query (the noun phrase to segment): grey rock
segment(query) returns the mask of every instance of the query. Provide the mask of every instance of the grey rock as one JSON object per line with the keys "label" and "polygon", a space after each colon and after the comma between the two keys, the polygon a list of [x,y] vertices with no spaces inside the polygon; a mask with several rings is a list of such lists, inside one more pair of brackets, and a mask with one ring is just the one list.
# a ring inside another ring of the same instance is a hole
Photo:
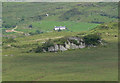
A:
{"label": "grey rock", "polygon": [[58,51],[59,50],[59,46],[57,45],[54,46],[54,51]]}
{"label": "grey rock", "polygon": [[79,48],[85,48],[85,45],[79,45]]}
{"label": "grey rock", "polygon": [[65,47],[66,49],[70,49],[70,42],[68,42],[68,45],[65,41]]}
{"label": "grey rock", "polygon": [[48,48],[49,53],[50,52],[54,52],[55,50],[53,46],[49,47]]}
{"label": "grey rock", "polygon": [[62,51],[66,51],[67,50],[64,46],[60,45],[59,46],[59,50]]}
{"label": "grey rock", "polygon": [[43,52],[46,52],[45,48],[44,50],[43,48]]}
{"label": "grey rock", "polygon": [[76,49],[80,47],[75,44],[71,43],[70,48],[71,49]]}

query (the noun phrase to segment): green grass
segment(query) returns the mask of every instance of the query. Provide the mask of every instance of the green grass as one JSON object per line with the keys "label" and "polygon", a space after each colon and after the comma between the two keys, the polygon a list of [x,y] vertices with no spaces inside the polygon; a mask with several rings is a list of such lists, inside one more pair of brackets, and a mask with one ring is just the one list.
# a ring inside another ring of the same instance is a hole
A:
{"label": "green grass", "polygon": [[[21,31],[26,33],[30,32],[34,32],[37,30],[42,30],[46,33],[36,35],[28,36],[24,36],[20,34],[16,33],[4,33],[4,35],[11,36],[18,36],[14,39],[18,42],[6,43],[4,43],[2,49],[2,57],[3,61],[2,70],[2,76],[3,81],[117,81],[118,79],[118,39],[119,38],[114,36],[117,35],[118,37],[118,28],[114,26],[113,25],[112,23],[106,24],[110,27],[115,27],[116,28],[103,29],[100,29],[97,25],[99,24],[96,24],[90,23],[94,21],[99,22],[113,22],[117,20],[116,16],[118,16],[117,12],[118,4],[116,3],[81,3],[81,4],[81,6],[76,6],[80,3],[28,3],[24,2],[26,3],[3,3],[3,24],[8,24],[13,25],[17,23],[18,28],[15,30]],[[78,34],[84,33],[84,32],[88,34],[95,33],[101,33],[102,39],[104,39],[107,43],[107,45],[93,48],[88,48],[72,50],[67,51],[63,52],[53,53],[26,53],[31,49],[36,48],[37,46],[42,44],[42,42],[44,42],[49,39],[54,39],[66,36],[74,36]],[[57,31],[50,32],[46,32],[48,31],[52,31],[55,25],[56,26],[61,26],[66,26],[69,30],[70,31],[55,32]],[[80,12],[80,14],[71,15],[69,14],[73,14],[74,13],[70,10],[75,8],[79,9],[75,12]],[[37,18],[42,15],[44,15],[47,13],[50,15],[48,17],[44,16],[42,16],[42,20]],[[29,30],[28,26],[32,23],[33,27],[34,28],[30,29]],[[69,20],[62,19],[67,17],[65,14],[69,15]],[[102,16],[100,15],[101,13],[106,15],[107,16]],[[55,8],[60,8],[58,7],[63,7],[63,9],[57,9]],[[9,56],[4,56],[4,55],[8,55]],[[20,20],[23,19],[25,20]],[[3,40],[4,42],[4,37]]]}
{"label": "green grass", "polygon": [[68,31],[78,32],[83,31],[87,31],[92,29],[96,27],[98,24],[87,23],[81,22],[75,22],[65,21],[61,22],[57,21],[41,21],[39,22],[31,24],[33,25],[33,29],[36,28],[40,29],[38,30],[47,31],[53,31],[53,28],[56,26],[65,26],[70,30]]}
{"label": "green grass", "polygon": [[[11,26],[12,29],[12,25],[16,25],[20,28],[18,30],[25,32],[27,32],[28,29],[29,33],[31,30],[27,28],[30,24],[34,24],[36,29],[36,27],[38,27],[44,30],[43,28],[45,28],[45,30],[48,30],[48,27],[46,27],[50,24],[50,28],[54,26],[51,26],[57,23],[54,23],[54,21],[60,21],[64,21],[64,18],[68,17],[70,18],[65,21],[74,21],[80,23],[82,26],[82,23],[90,23],[94,21],[95,22],[110,22],[115,21],[117,20],[118,12],[117,13],[118,8],[118,4],[114,2],[110,3],[76,3],[39,3],[17,2],[18,3],[14,2],[8,3],[10,2],[4,2],[2,6],[3,6],[3,25],[5,25],[6,24]],[[47,21],[50,23],[47,23],[49,24],[45,23],[46,25],[45,27],[37,26],[40,21]],[[77,12],[81,12],[79,13],[81,14],[69,15],[74,13],[71,11],[69,11],[76,8],[78,10],[73,12],[75,13]],[[71,27],[76,25],[69,26],[71,25],[69,25],[68,28],[73,29],[73,27]],[[77,27],[72,31],[78,31],[78,27]],[[47,13],[49,14],[48,18],[47,16],[43,16]],[[49,21],[53,21],[54,24],[51,24]],[[66,25],[71,24],[71,23],[69,23],[64,25]],[[81,4],[80,6],[76,6],[79,4]],[[62,9],[56,9],[58,8],[64,8]],[[102,14],[106,16],[104,16],[100,15]],[[41,17],[41,19],[37,19],[40,17]],[[37,30],[35,29],[33,28],[33,30]],[[82,31],[85,29],[81,29]],[[76,26],[79,25],[78,23]],[[22,20],[23,19],[25,20]],[[23,29],[25,30],[22,30]]]}
{"label": "green grass", "polygon": [[[79,81],[117,81],[118,79],[118,37],[114,37],[114,35],[117,35],[118,31],[116,26],[115,28],[113,25],[113,23],[109,23],[108,26],[112,26],[114,27],[113,29],[107,29],[109,30],[103,29],[101,29],[97,28],[90,31],[87,31],[87,34],[95,33],[97,32],[102,33],[102,39],[104,39],[107,43],[107,45],[93,48],[88,48],[73,50],[63,52],[53,53],[27,53],[25,52],[39,45],[29,45],[30,42],[32,44],[37,43],[30,40],[43,39],[38,42],[43,42],[44,38],[52,38],[61,36],[74,35],[79,34],[76,32],[58,32],[50,33],[52,32],[41,34],[42,35],[37,35],[26,37],[16,38],[15,40],[19,41],[19,42],[15,44],[22,47],[18,48],[14,47],[5,48],[6,45],[10,44],[10,43],[3,45],[3,55],[9,55],[7,56],[3,56],[3,81],[9,81],[13,80],[20,81],[27,81],[25,80],[32,81]],[[28,43],[28,46],[24,47],[21,45],[27,45]],[[109,33],[110,34],[109,36],[105,33]],[[14,44],[16,43],[11,43]],[[15,56],[10,56],[13,55]]]}
{"label": "green grass", "polygon": [[19,49],[16,49],[12,50],[9,52],[3,50],[3,53],[8,55],[12,54],[15,56],[3,56],[3,81],[13,80],[20,81],[26,80],[37,81],[54,81],[78,81],[114,81],[118,80],[117,77],[118,73],[117,62],[118,52],[117,47],[117,43],[115,42],[113,42],[108,45],[110,46],[105,47],[89,48],[91,49],[85,48],[87,49],[75,50],[70,51],[55,53],[19,53]]}

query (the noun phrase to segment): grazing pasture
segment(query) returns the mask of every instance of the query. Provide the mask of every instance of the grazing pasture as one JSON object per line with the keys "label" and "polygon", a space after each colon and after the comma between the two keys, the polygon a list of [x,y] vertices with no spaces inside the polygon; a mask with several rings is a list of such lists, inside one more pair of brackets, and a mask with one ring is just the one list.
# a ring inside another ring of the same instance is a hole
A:
{"label": "grazing pasture", "polygon": [[[74,3],[38,3],[20,2],[14,3],[12,2],[10,3],[5,2],[1,5],[3,6],[3,16],[2,18],[3,22],[2,29],[0,29],[3,33],[2,42],[2,80],[5,81],[118,81],[118,26],[117,22],[118,18],[118,3],[114,2],[105,3],[101,2],[95,3],[80,3],[82,2]],[[63,37],[72,36],[84,37],[85,35],[94,34],[94,33],[100,35],[102,39],[105,43],[102,45],[95,47],[88,47],[81,49],[70,50],[63,52],[52,52],[40,53],[30,52],[30,50],[40,46],[49,39],[58,39]],[[66,26],[69,30],[59,31],[53,31],[54,26]],[[11,30],[15,28],[15,32],[10,32],[6,33],[5,30]],[[24,32],[22,33],[16,33],[18,32]]]}
{"label": "grazing pasture", "polygon": [[68,31],[72,32],[70,31],[75,32],[86,31],[90,30],[94,28],[98,25],[100,24],[89,23],[79,22],[63,21],[62,22],[56,21],[39,21],[41,22],[34,23],[32,24],[34,29],[37,28],[40,30],[45,31],[53,31],[53,28],[56,26],[67,26],[65,27],[69,29],[66,31]]}
{"label": "grazing pasture", "polygon": [[[25,37],[20,38],[20,37],[15,39],[15,40],[20,42],[20,44],[17,44],[17,42],[10,43],[4,44],[3,49],[3,81],[13,80],[20,81],[26,80],[31,81],[78,81],[114,81],[118,80],[118,39],[116,38],[119,38],[114,36],[117,35],[118,31],[117,32],[117,27],[115,27],[112,25],[118,26],[116,25],[111,23],[107,25],[109,26],[108,27],[112,26],[113,28],[107,30],[99,27],[90,31],[87,31],[87,34],[93,33],[97,32],[102,34],[102,39],[103,39],[107,42],[106,45],[96,47],[80,49],[65,51],[66,52],[50,53],[52,52],[44,53],[27,53],[26,51],[39,45],[37,44],[33,44],[36,43],[32,40],[38,39],[40,36],[40,39],[44,39],[42,40],[38,41],[44,42],[42,41],[46,38],[50,37],[52,38],[59,37],[62,35],[74,35],[79,34],[80,36],[80,33],[72,32],[61,32],[58,34],[59,32],[50,33],[52,32],[50,32],[46,34],[45,33],[43,34]],[[15,46],[7,47],[6,46],[6,45],[11,44],[15,44],[19,46],[20,47],[13,47]],[[103,26],[105,25],[101,25],[99,26]],[[109,33],[109,35],[107,34],[105,33]],[[32,42],[31,43],[31,44],[28,43]],[[26,41],[27,43],[24,42]]]}
{"label": "grazing pasture", "polygon": [[[110,43],[109,46],[104,47],[88,48],[77,50],[73,50],[64,52],[54,53],[21,53],[19,49],[15,49],[3,50],[3,54],[7,54],[9,56],[3,56],[3,81],[8,81],[12,80],[21,81],[25,80],[32,81],[63,81],[61,80],[66,81],[115,81],[119,79],[117,79],[118,73],[117,62],[118,52],[117,47],[117,43],[116,41]],[[11,56],[12,53],[15,56]]]}

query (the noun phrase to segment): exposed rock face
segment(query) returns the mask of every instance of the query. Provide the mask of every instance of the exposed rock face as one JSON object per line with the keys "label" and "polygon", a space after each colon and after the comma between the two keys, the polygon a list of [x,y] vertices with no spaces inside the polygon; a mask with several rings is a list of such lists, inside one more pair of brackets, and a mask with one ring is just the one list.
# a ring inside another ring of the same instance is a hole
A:
{"label": "exposed rock face", "polygon": [[78,49],[80,47],[75,44],[71,43],[70,48],[71,49]]}
{"label": "exposed rock face", "polygon": [[64,46],[60,45],[59,46],[59,50],[62,51],[66,51],[67,50]]}
{"label": "exposed rock face", "polygon": [[86,43],[80,42],[79,48],[85,48],[86,47],[85,44]]}
{"label": "exposed rock face", "polygon": [[[61,51],[66,51],[68,49],[66,48],[62,45],[55,45],[48,48],[49,53],[50,52],[54,52]],[[44,52],[46,52],[45,49]]]}
{"label": "exposed rock face", "polygon": [[59,50],[59,46],[56,44],[54,47],[54,51],[58,51]]}
{"label": "exposed rock face", "polygon": [[79,48],[85,48],[85,46],[83,45],[79,45]]}
{"label": "exposed rock face", "polygon": [[45,48],[44,50],[43,48],[43,52],[46,52]]}
{"label": "exposed rock face", "polygon": [[[75,37],[71,37],[69,38],[68,38],[67,42],[63,43],[65,44],[63,45],[54,44],[54,46],[48,47],[48,52],[52,52],[65,51],[69,49],[79,49],[87,47],[86,46],[86,45],[83,39]],[[44,48],[43,51],[43,52],[47,52]],[[102,45],[102,41],[100,40],[99,41]],[[90,47],[95,47],[92,45],[90,45]],[[72,39],[73,41],[71,41]],[[75,40],[76,41],[74,41],[74,40]]]}
{"label": "exposed rock face", "polygon": [[66,49],[70,49],[70,42],[68,40],[68,45],[65,41],[65,47]]}
{"label": "exposed rock face", "polygon": [[49,53],[50,52],[54,52],[55,50],[53,46],[49,47],[48,48]]}
{"label": "exposed rock face", "polygon": [[[69,43],[71,42],[68,40],[67,39],[67,44],[65,41],[65,46],[61,45],[54,44],[56,45],[49,47],[48,46],[48,51],[51,52],[64,51],[68,50],[69,49],[74,49],[85,48],[85,42],[84,44],[82,39],[73,38],[69,38],[72,39],[79,41],[80,42],[76,42],[80,44],[81,45],[77,45],[73,43]],[[46,52],[45,48],[44,50],[43,48],[43,52]]]}

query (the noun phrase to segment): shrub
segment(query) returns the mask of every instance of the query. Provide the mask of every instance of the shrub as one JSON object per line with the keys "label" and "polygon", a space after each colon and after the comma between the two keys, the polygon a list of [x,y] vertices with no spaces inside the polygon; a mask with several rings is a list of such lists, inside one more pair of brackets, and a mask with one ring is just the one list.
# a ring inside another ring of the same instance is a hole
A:
{"label": "shrub", "polygon": [[32,24],[28,26],[30,27],[28,28],[32,28]]}
{"label": "shrub", "polygon": [[2,27],[8,28],[11,28],[13,26],[11,24],[4,23],[3,22]]}
{"label": "shrub", "polygon": [[10,43],[15,42],[17,41],[12,38],[7,38],[9,39],[6,39],[2,42],[5,43]]}
{"label": "shrub", "polygon": [[20,48],[20,46],[19,45],[11,44],[12,47]]}
{"label": "shrub", "polygon": [[35,35],[35,33],[31,32],[28,33],[31,35]]}
{"label": "shrub", "polygon": [[54,44],[52,40],[50,39],[47,41],[42,45],[45,50],[48,51],[48,47],[54,46]]}
{"label": "shrub", "polygon": [[89,34],[91,35],[84,36],[83,39],[85,43],[87,46],[92,45],[99,45],[100,44],[99,40],[101,40],[101,39],[100,35],[94,34]]}
{"label": "shrub", "polygon": [[78,40],[69,40],[71,44],[72,43],[78,45],[80,44],[76,41]]}
{"label": "shrub", "polygon": [[87,34],[84,32],[80,32],[82,33],[77,34],[78,36],[85,35]]}
{"label": "shrub", "polygon": [[36,31],[35,33],[37,34],[40,34],[44,32],[37,30]]}
{"label": "shrub", "polygon": [[43,47],[38,46],[35,50],[34,48],[35,53],[38,53],[43,52]]}

